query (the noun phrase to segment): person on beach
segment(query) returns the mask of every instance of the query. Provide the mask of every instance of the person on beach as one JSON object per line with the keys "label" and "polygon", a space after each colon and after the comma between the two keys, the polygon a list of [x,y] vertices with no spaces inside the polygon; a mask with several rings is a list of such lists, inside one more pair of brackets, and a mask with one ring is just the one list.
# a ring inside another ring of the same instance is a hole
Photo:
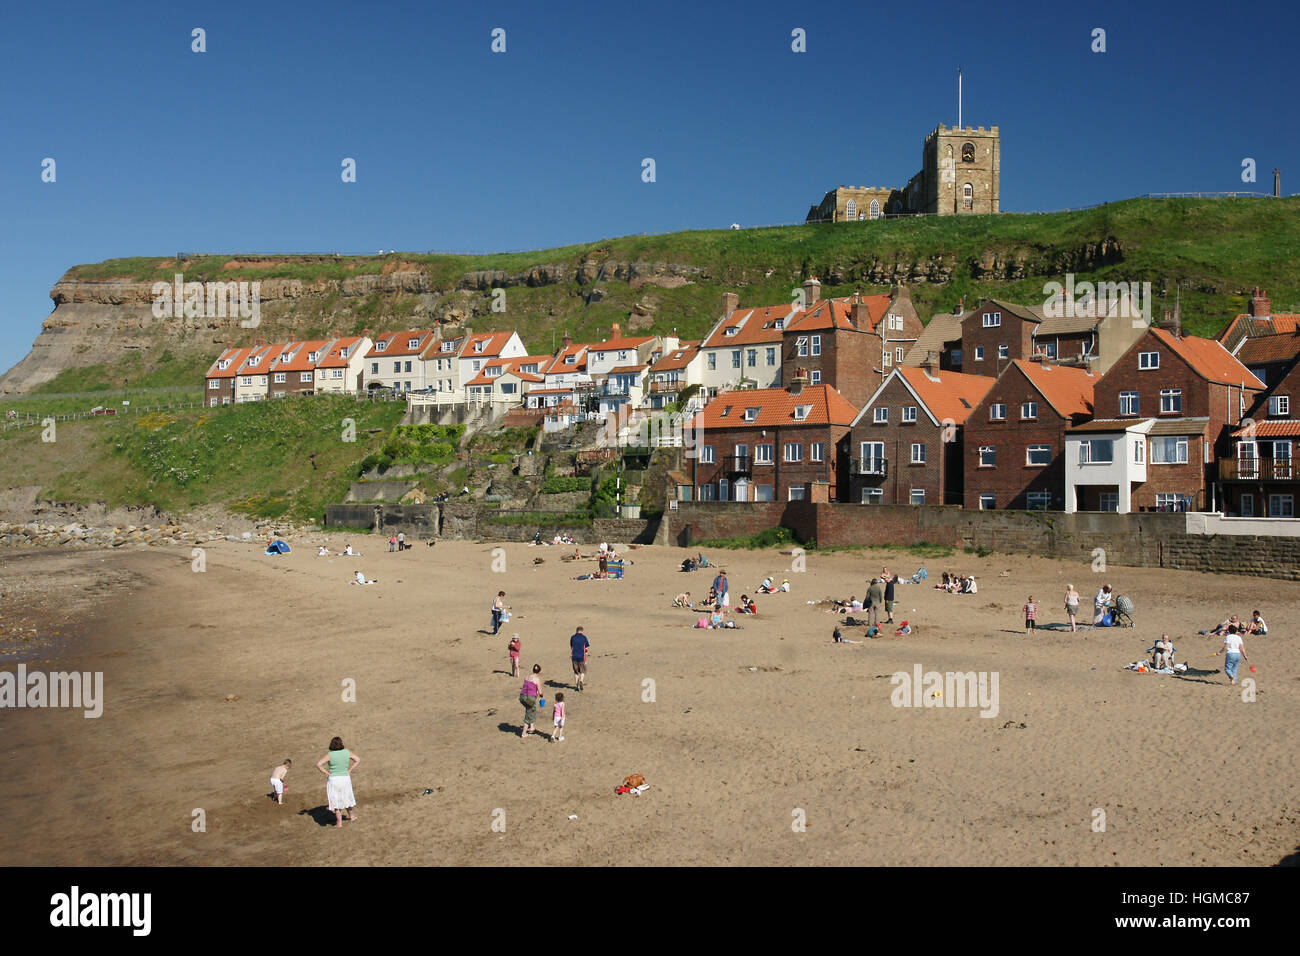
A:
{"label": "person on beach", "polygon": [[582,626],[578,626],[570,639],[571,649],[571,659],[573,672],[576,677],[576,691],[583,691],[585,682],[587,670],[586,662],[590,645]]}
{"label": "person on beach", "polygon": [[526,738],[535,732],[535,723],[537,718],[540,676],[541,668],[539,664],[534,664],[531,675],[525,678],[521,688],[519,699],[524,709],[524,717],[520,737]]}
{"label": "person on beach", "polygon": [[886,567],[882,572],[882,579],[884,586],[884,603],[887,616],[885,623],[890,624],[894,624],[893,611],[896,603],[895,598],[895,590],[896,576],[892,575]]}
{"label": "person on beach", "polygon": [[502,621],[502,617],[507,608],[505,601],[505,593],[502,589],[493,600],[491,611],[492,617],[492,635],[498,634]]}
{"label": "person on beach", "polygon": [[273,770],[270,778],[272,789],[277,799],[277,803],[283,805],[283,796],[287,789],[287,785],[285,779],[292,765],[292,760],[289,758],[285,758],[280,765],[276,766]]}
{"label": "person on beach", "polygon": [[1025,630],[1027,635],[1036,630],[1037,606],[1031,594],[1023,608],[1025,619]]}
{"label": "person on beach", "polygon": [[397,538],[397,549],[399,553],[405,550],[405,538],[404,531],[399,531]]}
{"label": "person on beach", "polygon": [[717,596],[716,602],[719,607],[726,607],[730,605],[729,592],[729,587],[725,570],[720,570],[713,582],[713,589]]}
{"label": "person on beach", "polygon": [[1246,626],[1246,633],[1253,635],[1266,635],[1268,631],[1266,623],[1262,617],[1260,610],[1254,610],[1251,619]]}
{"label": "person on beach", "polygon": [[348,583],[356,585],[367,585],[376,583],[376,579],[367,580],[361,570],[357,570],[354,574],[354,578]]}
{"label": "person on beach", "polygon": [[521,646],[520,636],[516,633],[508,644],[508,654],[510,661],[512,677],[518,677],[519,662]]}
{"label": "person on beach", "polygon": [[395,535],[390,535],[389,544],[389,552],[391,553],[395,552],[397,544],[397,539]]}
{"label": "person on beach", "polygon": [[1244,643],[1235,625],[1230,625],[1220,652],[1224,654],[1224,673],[1229,679],[1229,685],[1236,685],[1237,670],[1241,661],[1246,658]]}
{"label": "person on beach", "polygon": [[1152,667],[1157,670],[1173,666],[1174,647],[1168,634],[1162,634],[1160,639],[1153,645],[1152,654]]}
{"label": "person on beach", "polygon": [[564,741],[564,730],[566,719],[566,711],[563,691],[556,694],[553,712],[553,718],[554,728],[550,740],[551,742]]}
{"label": "person on beach", "polygon": [[1094,599],[1094,612],[1093,627],[1102,626],[1102,625],[1112,601],[1111,597],[1112,587],[1108,584],[1101,587]]}
{"label": "person on beach", "polygon": [[884,590],[879,578],[872,578],[867,593],[868,621],[869,626],[879,627],[881,605],[884,599]]}
{"label": "person on beach", "polygon": [[1067,590],[1065,596],[1065,611],[1069,620],[1071,632],[1077,632],[1077,621],[1080,599],[1079,593],[1075,588],[1073,584],[1067,584]]}
{"label": "person on beach", "polygon": [[686,591],[678,594],[673,603],[673,607],[680,608],[693,608],[690,592]]}
{"label": "person on beach", "polygon": [[336,736],[331,740],[328,753],[317,762],[316,768],[327,777],[327,802],[329,809],[336,814],[336,828],[343,828],[343,812],[347,812],[349,822],[353,822],[357,819],[354,810],[356,804],[350,774],[360,762],[360,758],[354,753],[345,748],[341,738]]}
{"label": "person on beach", "polygon": [[330,553],[326,546],[322,545],[317,553],[317,557],[328,556]]}

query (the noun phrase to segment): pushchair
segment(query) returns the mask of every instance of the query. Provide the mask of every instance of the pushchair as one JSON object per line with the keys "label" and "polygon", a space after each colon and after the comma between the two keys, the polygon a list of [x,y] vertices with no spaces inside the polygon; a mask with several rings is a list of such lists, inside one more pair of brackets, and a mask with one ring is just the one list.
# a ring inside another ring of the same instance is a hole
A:
{"label": "pushchair", "polygon": [[1113,611],[1113,620],[1114,626],[1122,626],[1135,627],[1134,613],[1135,608],[1131,599],[1123,595],[1116,595]]}
{"label": "pushchair", "polygon": [[928,580],[928,572],[923,564],[920,569],[919,569],[912,575],[911,580],[914,583],[919,583],[924,580]]}

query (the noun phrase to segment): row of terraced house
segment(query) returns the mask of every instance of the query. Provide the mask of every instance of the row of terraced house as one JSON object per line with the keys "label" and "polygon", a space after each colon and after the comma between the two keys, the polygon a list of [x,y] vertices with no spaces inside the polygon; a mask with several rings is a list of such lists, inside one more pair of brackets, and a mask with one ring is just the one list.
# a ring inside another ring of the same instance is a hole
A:
{"label": "row of terraced house", "polygon": [[1290,394],[1300,388],[1300,314],[1273,315],[1267,295],[1256,290],[1247,313],[1234,317],[1216,340],[1184,335],[1174,321],[1151,325],[1129,297],[1058,299],[1037,307],[989,298],[921,323],[905,285],[885,294],[822,299],[818,280],[804,282],[803,305],[741,307],[736,293],[725,294],[722,312],[703,339],[624,334],[617,323],[601,342],[576,343],[567,335],[552,355],[529,355],[516,332],[462,332],[449,338],[438,328],[225,350],[206,375],[209,404],[255,401],[295,392],[399,390],[414,404],[492,403],[533,416],[548,430],[564,429],[579,420],[674,408],[689,387],[692,447],[672,476],[678,499],[705,501],[796,500],[823,484],[828,500],[873,504],[960,505],[970,508],[1078,511],[1211,510],[1242,516],[1293,517],[1300,478],[1290,468],[1300,419],[1291,415]]}

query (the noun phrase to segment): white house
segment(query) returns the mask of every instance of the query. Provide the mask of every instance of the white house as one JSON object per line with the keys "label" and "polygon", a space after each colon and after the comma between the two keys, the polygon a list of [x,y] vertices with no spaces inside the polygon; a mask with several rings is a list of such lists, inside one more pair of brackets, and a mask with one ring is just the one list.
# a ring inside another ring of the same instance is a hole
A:
{"label": "white house", "polygon": [[233,400],[237,403],[266,400],[270,395],[269,378],[271,369],[279,355],[285,349],[284,345],[257,346],[251,350],[240,367],[234,381]]}
{"label": "white house", "polygon": [[760,308],[738,309],[724,314],[707,335],[700,347],[703,358],[701,383],[712,396],[722,389],[736,387],[745,384],[759,389],[780,387],[782,383],[781,366],[783,331],[795,310],[793,304]]}
{"label": "white house", "polygon": [[315,391],[319,393],[357,392],[360,388],[366,356],[373,342],[368,336],[359,337],[351,336],[334,339],[316,365]]}
{"label": "white house", "polygon": [[[506,359],[527,356],[527,351],[516,332],[498,332],[474,334],[468,328],[457,357],[458,367],[457,383],[464,384],[477,377],[489,360]],[[463,401],[469,397],[460,387],[458,398]],[[442,357],[440,353],[434,353],[435,358]]]}
{"label": "white house", "polygon": [[430,376],[430,363],[426,357],[441,344],[434,329],[419,329],[385,333],[376,336],[373,344],[365,356],[364,382],[367,388],[381,386],[402,391],[423,390],[434,386],[434,381]]}
{"label": "white house", "polygon": [[475,404],[488,402],[510,406],[520,406],[529,388],[543,383],[544,379],[540,371],[542,364],[548,361],[549,357],[538,357],[524,356],[511,359],[500,359],[489,361],[477,375],[466,383],[465,390],[468,401]]}
{"label": "white house", "polygon": [[1065,511],[1070,514],[1079,510],[1079,502],[1085,498],[1084,489],[1096,491],[1101,510],[1127,514],[1131,512],[1133,487],[1147,481],[1146,449],[1148,437],[1156,423],[1154,419],[1094,420],[1067,430],[1065,438]]}
{"label": "white house", "polygon": [[671,339],[666,339],[664,353],[650,368],[646,387],[648,407],[653,410],[663,409],[677,400],[679,393],[690,385],[703,385],[704,356],[697,342],[681,342],[670,348]]}

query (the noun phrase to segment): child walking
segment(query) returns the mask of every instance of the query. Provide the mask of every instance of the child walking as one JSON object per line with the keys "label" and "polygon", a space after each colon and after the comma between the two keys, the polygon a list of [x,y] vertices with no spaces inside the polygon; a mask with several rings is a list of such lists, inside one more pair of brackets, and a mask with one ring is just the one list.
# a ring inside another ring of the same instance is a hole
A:
{"label": "child walking", "polygon": [[1032,595],[1030,595],[1023,609],[1025,617],[1025,625],[1026,635],[1036,630],[1037,606]]}
{"label": "child walking", "polygon": [[274,768],[270,779],[273,790],[277,799],[278,804],[283,804],[283,796],[287,788],[285,782],[285,778],[292,766],[292,762],[290,758],[285,758],[282,763]]}
{"label": "child walking", "polygon": [[564,740],[564,728],[566,720],[566,712],[563,692],[556,693],[553,713],[554,729],[550,739],[553,742]]}
{"label": "child walking", "polygon": [[511,667],[511,677],[519,677],[519,663],[521,644],[519,635],[515,634],[508,645],[508,651]]}

